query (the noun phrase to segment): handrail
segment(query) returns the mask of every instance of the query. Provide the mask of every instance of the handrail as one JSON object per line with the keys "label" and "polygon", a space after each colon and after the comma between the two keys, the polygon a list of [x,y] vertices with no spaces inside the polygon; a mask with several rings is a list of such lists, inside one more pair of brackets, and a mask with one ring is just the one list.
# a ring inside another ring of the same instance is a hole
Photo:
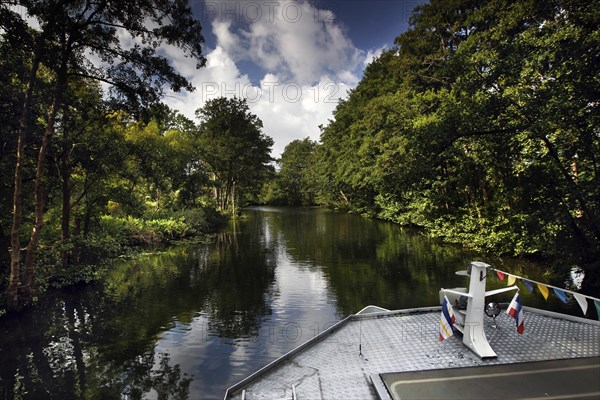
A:
{"label": "handrail", "polygon": [[519,291],[519,288],[515,285],[512,286],[488,291],[486,291],[485,294],[486,297],[491,296],[502,293],[510,291],[515,290]]}

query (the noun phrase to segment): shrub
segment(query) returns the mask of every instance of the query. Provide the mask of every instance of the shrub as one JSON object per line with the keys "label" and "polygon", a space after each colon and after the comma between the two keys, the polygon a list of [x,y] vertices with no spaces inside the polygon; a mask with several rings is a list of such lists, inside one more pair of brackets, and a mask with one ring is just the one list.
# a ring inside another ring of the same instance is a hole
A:
{"label": "shrub", "polygon": [[211,208],[198,208],[177,212],[167,212],[155,213],[151,219],[128,217],[118,217],[107,215],[101,217],[100,222],[101,232],[120,243],[131,245],[146,245],[186,238],[195,235],[215,232],[224,225],[226,218]]}

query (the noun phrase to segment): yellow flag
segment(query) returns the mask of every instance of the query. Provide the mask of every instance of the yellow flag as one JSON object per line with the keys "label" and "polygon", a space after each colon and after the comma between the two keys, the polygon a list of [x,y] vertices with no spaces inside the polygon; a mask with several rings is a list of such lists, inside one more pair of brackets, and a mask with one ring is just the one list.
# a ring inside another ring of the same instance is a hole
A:
{"label": "yellow flag", "polygon": [[516,280],[516,276],[510,275],[508,275],[507,284],[507,286],[511,286],[515,284]]}
{"label": "yellow flag", "polygon": [[545,300],[547,300],[548,296],[549,296],[549,292],[548,288],[544,285],[540,283],[537,283],[537,286],[540,291],[542,294]]}

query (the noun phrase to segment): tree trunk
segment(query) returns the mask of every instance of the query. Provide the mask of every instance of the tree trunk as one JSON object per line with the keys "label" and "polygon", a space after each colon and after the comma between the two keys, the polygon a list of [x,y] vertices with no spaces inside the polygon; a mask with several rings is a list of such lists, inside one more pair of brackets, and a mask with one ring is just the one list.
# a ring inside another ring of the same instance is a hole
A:
{"label": "tree trunk", "polygon": [[235,219],[236,213],[236,184],[235,179],[232,184],[232,192],[231,196],[232,208],[232,214]]}
{"label": "tree trunk", "polygon": [[[71,186],[71,170],[69,162],[69,156],[70,152],[65,150],[61,157],[62,183],[62,204],[61,227],[61,242],[62,246],[61,251],[61,265],[63,269],[67,267],[68,263],[69,253],[66,249],[65,246],[70,237]],[[68,138],[68,131],[66,127],[66,122],[63,125],[63,139],[67,144]],[[63,111],[63,118],[66,113],[66,111]]]}
{"label": "tree trunk", "polygon": [[40,236],[44,223],[43,219],[44,215],[45,202],[44,195],[44,180],[47,150],[54,132],[56,117],[58,110],[61,106],[67,78],[67,60],[65,55],[63,55],[60,68],[57,77],[56,90],[52,104],[49,111],[47,125],[43,136],[38,155],[35,178],[35,188],[34,192],[35,200],[35,222],[27,248],[23,277],[23,291],[26,296],[30,296],[34,293],[32,285],[35,271],[34,261],[39,244]]}
{"label": "tree trunk", "polygon": [[225,189],[225,193],[223,201],[223,211],[226,211],[229,205],[230,194],[231,190],[231,183],[229,179],[228,178]]}
{"label": "tree trunk", "polygon": [[342,190],[339,190],[339,192],[343,199],[346,204],[349,205],[350,203],[349,199],[347,197]]}
{"label": "tree trunk", "polygon": [[87,195],[85,197],[86,209],[84,217],[83,234],[84,238],[88,236],[90,227],[91,221],[93,202],[90,202]]}
{"label": "tree trunk", "polygon": [[25,295],[30,296],[33,292],[32,283],[33,281],[35,256],[38,248],[41,230],[43,226],[44,209],[45,205],[44,198],[44,179],[46,159],[46,154],[54,128],[54,120],[56,115],[57,97],[55,96],[50,112],[48,123],[43,136],[38,155],[35,178],[35,188],[34,192],[35,200],[35,221],[27,248],[23,278],[23,290]]}
{"label": "tree trunk", "polygon": [[21,245],[20,238],[22,214],[22,195],[23,165],[25,161],[25,141],[30,132],[29,117],[34,85],[40,62],[39,51],[36,51],[33,56],[30,72],[28,78],[20,121],[17,144],[16,162],[14,180],[13,207],[13,220],[11,230],[11,261],[9,281],[7,289],[7,309],[13,310],[18,308],[18,288],[20,281],[20,261]]}

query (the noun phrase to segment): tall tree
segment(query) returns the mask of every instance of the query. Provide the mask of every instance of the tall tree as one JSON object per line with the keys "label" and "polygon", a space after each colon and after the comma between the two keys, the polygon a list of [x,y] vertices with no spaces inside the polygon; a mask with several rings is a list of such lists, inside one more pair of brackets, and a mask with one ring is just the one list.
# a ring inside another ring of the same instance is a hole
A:
{"label": "tall tree", "polygon": [[270,151],[274,141],[262,133],[262,121],[255,115],[251,113],[245,99],[220,97],[209,101],[195,113],[200,120],[200,139],[202,158],[206,163],[214,185],[214,198],[218,208],[224,211],[230,209],[235,215],[239,201],[246,194],[257,194],[265,177],[265,173],[273,168],[269,164],[272,160],[270,156]]}
{"label": "tall tree", "polygon": [[202,197],[211,194],[207,192],[208,182],[207,172],[204,167],[201,152],[197,151],[198,140],[197,133],[197,128],[193,121],[178,113],[171,113],[168,118],[164,128],[166,130],[165,135],[165,139],[172,151],[177,155],[173,161],[175,173],[173,177],[173,184],[177,191],[177,204],[182,207],[189,207],[193,208],[201,205]]}
{"label": "tall tree", "polygon": [[[99,80],[111,85],[111,93],[116,102],[126,102],[131,109],[138,109],[140,105],[158,101],[166,85],[176,92],[182,89],[193,90],[192,85],[171,66],[166,58],[160,54],[159,48],[164,45],[172,45],[181,48],[187,55],[196,59],[199,68],[205,61],[201,54],[201,46],[203,39],[199,22],[195,20],[186,2],[174,0],[152,0],[111,2],[86,0],[77,2],[63,0],[27,1],[16,1],[13,5],[24,10],[28,17],[36,21],[38,29],[21,30],[9,30],[6,34],[19,33],[24,43],[31,43],[29,49],[31,61],[29,74],[25,83],[16,160],[13,208],[13,224],[11,232],[11,272],[8,291],[8,306],[14,308],[18,306],[18,287],[20,283],[25,294],[31,294],[34,271],[34,261],[43,224],[44,210],[44,180],[47,150],[55,130],[56,120],[62,107],[65,91],[70,79],[76,77]],[[40,63],[52,72],[54,92],[52,96],[45,123],[46,127],[39,148],[35,178],[35,221],[27,247],[23,278],[19,277],[22,194],[22,166],[25,161],[24,152],[24,138],[28,136],[29,111],[31,106],[31,94],[36,83]],[[24,24],[24,17],[19,18],[12,12],[12,25]],[[2,15],[7,14],[8,6],[2,3]],[[130,40],[121,39],[128,36]]]}
{"label": "tall tree", "polygon": [[[10,177],[14,177],[16,148],[23,142],[18,140],[19,124],[19,116],[22,111],[22,82],[26,80],[28,60],[29,60],[24,50],[26,44],[17,42],[14,37],[5,34],[0,36],[0,88],[0,124],[2,128],[0,132],[0,174],[2,178],[0,182],[0,246],[4,249],[8,249],[10,242],[10,223],[12,219],[12,199],[14,195],[13,185]],[[7,30],[13,29],[12,33],[16,36],[19,28],[11,23],[17,17],[7,10],[0,9],[0,29]],[[10,263],[8,259],[9,253],[3,250],[0,254],[0,265],[6,265]],[[24,30],[24,26],[19,27]]]}
{"label": "tall tree", "polygon": [[311,173],[313,171],[311,167],[314,161],[315,153],[317,146],[316,142],[312,141],[308,138],[301,140],[295,140],[289,143],[285,148],[278,163],[280,167],[277,177],[278,184],[280,185],[282,192],[287,195],[287,205],[315,205],[315,193],[316,183]]}

